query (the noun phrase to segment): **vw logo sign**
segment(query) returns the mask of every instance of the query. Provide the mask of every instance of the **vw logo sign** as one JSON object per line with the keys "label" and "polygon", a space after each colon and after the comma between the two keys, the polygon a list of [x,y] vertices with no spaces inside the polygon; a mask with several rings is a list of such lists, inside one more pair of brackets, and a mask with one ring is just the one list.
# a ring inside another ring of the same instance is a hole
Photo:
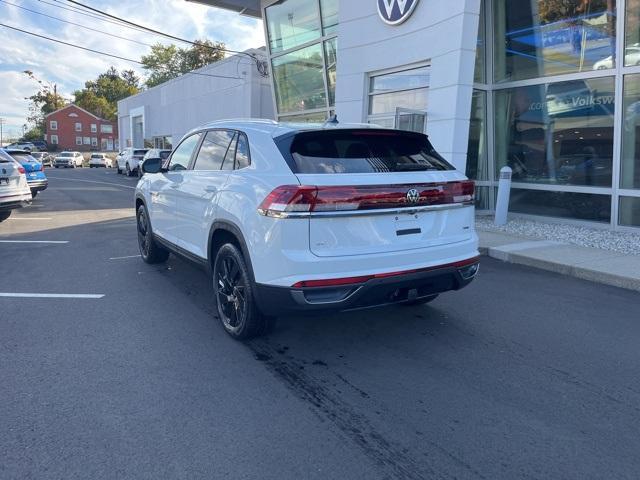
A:
{"label": "vw logo sign", "polygon": [[384,22],[390,25],[399,25],[408,19],[412,14],[417,5],[419,0],[377,0],[379,15]]}
{"label": "vw logo sign", "polygon": [[409,189],[406,195],[406,198],[408,203],[418,203],[420,199],[420,194],[417,189]]}

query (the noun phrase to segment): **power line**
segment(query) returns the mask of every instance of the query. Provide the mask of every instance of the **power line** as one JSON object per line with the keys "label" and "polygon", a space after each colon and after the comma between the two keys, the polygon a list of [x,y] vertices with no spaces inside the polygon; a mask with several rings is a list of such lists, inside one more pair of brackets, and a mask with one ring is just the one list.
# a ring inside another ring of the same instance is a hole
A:
{"label": "power line", "polygon": [[92,12],[98,13],[100,15],[123,22],[128,25],[159,35],[194,46],[198,46],[208,48],[214,50],[237,54],[246,55],[256,62],[256,66],[260,74],[264,76],[268,75],[265,70],[263,62],[251,54],[244,52],[232,50],[226,48],[212,47],[203,43],[195,42],[147,27],[108,13],[98,9],[84,4],[75,0],[66,0],[70,3],[81,7]]}
{"label": "power line", "polygon": [[77,23],[66,20],[53,16],[12,3],[5,0],[0,0],[2,2],[8,5],[39,15],[82,28],[91,31],[111,36],[112,37],[128,41],[152,48],[152,45],[133,39],[116,35],[111,33],[96,29]]}
{"label": "power line", "polygon": [[[50,41],[94,53],[142,65],[145,65],[140,61],[101,51],[73,44],[60,40],[31,32],[1,23],[0,26],[26,34]],[[241,77],[235,76],[237,77],[196,72],[191,71],[183,73],[185,74],[204,76],[209,77],[231,79],[241,79]]]}

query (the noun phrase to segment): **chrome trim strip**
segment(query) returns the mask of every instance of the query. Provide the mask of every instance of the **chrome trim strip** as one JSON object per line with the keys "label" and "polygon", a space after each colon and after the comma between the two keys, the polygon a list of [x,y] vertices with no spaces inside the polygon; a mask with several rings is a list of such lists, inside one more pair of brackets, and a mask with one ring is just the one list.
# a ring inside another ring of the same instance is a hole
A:
{"label": "chrome trim strip", "polygon": [[258,209],[258,213],[268,217],[284,219],[287,218],[325,218],[348,217],[376,215],[399,214],[413,214],[421,212],[429,212],[449,210],[464,208],[475,205],[473,202],[460,203],[437,205],[415,206],[398,208],[382,209],[358,210],[335,211],[319,212],[279,212],[270,210]]}

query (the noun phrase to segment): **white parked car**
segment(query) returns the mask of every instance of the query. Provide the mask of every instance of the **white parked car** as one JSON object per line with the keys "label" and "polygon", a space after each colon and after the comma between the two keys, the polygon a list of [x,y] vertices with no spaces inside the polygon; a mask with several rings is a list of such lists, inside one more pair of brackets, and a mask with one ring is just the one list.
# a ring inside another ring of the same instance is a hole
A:
{"label": "white parked car", "polygon": [[[628,46],[625,50],[625,65],[630,66],[640,66],[640,44],[633,44],[635,45]],[[595,63],[592,70],[599,70],[610,69],[614,67],[614,60],[613,56],[609,56]]]}
{"label": "white parked car", "polygon": [[32,200],[32,194],[26,178],[24,167],[14,160],[0,148],[0,222],[6,220],[11,214],[12,210],[26,206],[30,204]]}
{"label": "white parked car", "polygon": [[116,158],[117,166],[117,174],[125,173],[128,176],[132,176],[137,174],[138,167],[144,156],[147,153],[148,149],[143,149],[128,147],[124,151],[120,152]]}
{"label": "white parked car", "polygon": [[398,303],[412,304],[429,302],[445,291],[460,289],[472,281],[478,270],[478,240],[474,225],[474,184],[436,153],[426,135],[410,132],[379,129],[361,125],[290,125],[267,121],[232,121],[212,123],[187,133],[166,162],[147,160],[135,194],[139,248],[145,263],[164,262],[173,251],[203,265],[211,274],[219,318],[229,334],[236,338],[246,338],[266,332],[273,317],[283,313],[353,309]]}
{"label": "white parked car", "polygon": [[106,154],[102,153],[92,153],[89,160],[89,167],[92,168],[101,168],[99,167],[111,168],[113,167],[113,163],[112,159],[107,156]]}
{"label": "white parked car", "polygon": [[16,142],[11,144],[6,147],[8,149],[18,150],[22,150],[28,152],[37,152],[38,150],[36,146],[33,143],[29,142]]}
{"label": "white parked car", "polygon": [[75,151],[63,151],[55,157],[54,162],[54,168],[65,167],[63,168],[71,167],[69,168],[83,167],[83,161],[84,159],[82,153]]}
{"label": "white parked car", "polygon": [[163,160],[167,159],[171,153],[171,149],[162,149],[152,148],[147,151],[142,160],[138,168],[138,176],[141,177],[142,175],[142,168],[139,167],[148,159],[151,158],[159,158]]}

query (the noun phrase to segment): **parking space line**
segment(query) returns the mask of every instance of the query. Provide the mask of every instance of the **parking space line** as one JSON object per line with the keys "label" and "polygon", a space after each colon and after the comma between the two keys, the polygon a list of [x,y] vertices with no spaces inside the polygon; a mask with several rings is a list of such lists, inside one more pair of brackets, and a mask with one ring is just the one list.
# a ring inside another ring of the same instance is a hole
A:
{"label": "parking space line", "polygon": [[43,241],[23,240],[0,240],[0,243],[16,243],[37,244],[66,244],[70,242],[68,241]]}
{"label": "parking space line", "polygon": [[89,180],[75,179],[63,177],[59,177],[51,176],[49,174],[48,178],[53,179],[69,181],[100,184],[109,185],[124,188],[131,189],[135,189],[136,187],[129,186],[111,182],[106,182]]}
{"label": "parking space line", "polygon": [[0,292],[0,297],[25,298],[65,298],[88,299],[99,299],[104,297],[104,294],[58,294],[28,293],[6,293]]}
{"label": "parking space line", "polygon": [[15,217],[11,217],[7,220],[38,220],[42,221],[43,220],[45,221],[52,220],[52,218],[42,217],[19,217],[13,216]]}
{"label": "parking space line", "polygon": [[108,259],[110,260],[119,260],[123,259],[138,258],[142,256],[138,254],[138,255],[125,256],[119,257],[112,257]]}

